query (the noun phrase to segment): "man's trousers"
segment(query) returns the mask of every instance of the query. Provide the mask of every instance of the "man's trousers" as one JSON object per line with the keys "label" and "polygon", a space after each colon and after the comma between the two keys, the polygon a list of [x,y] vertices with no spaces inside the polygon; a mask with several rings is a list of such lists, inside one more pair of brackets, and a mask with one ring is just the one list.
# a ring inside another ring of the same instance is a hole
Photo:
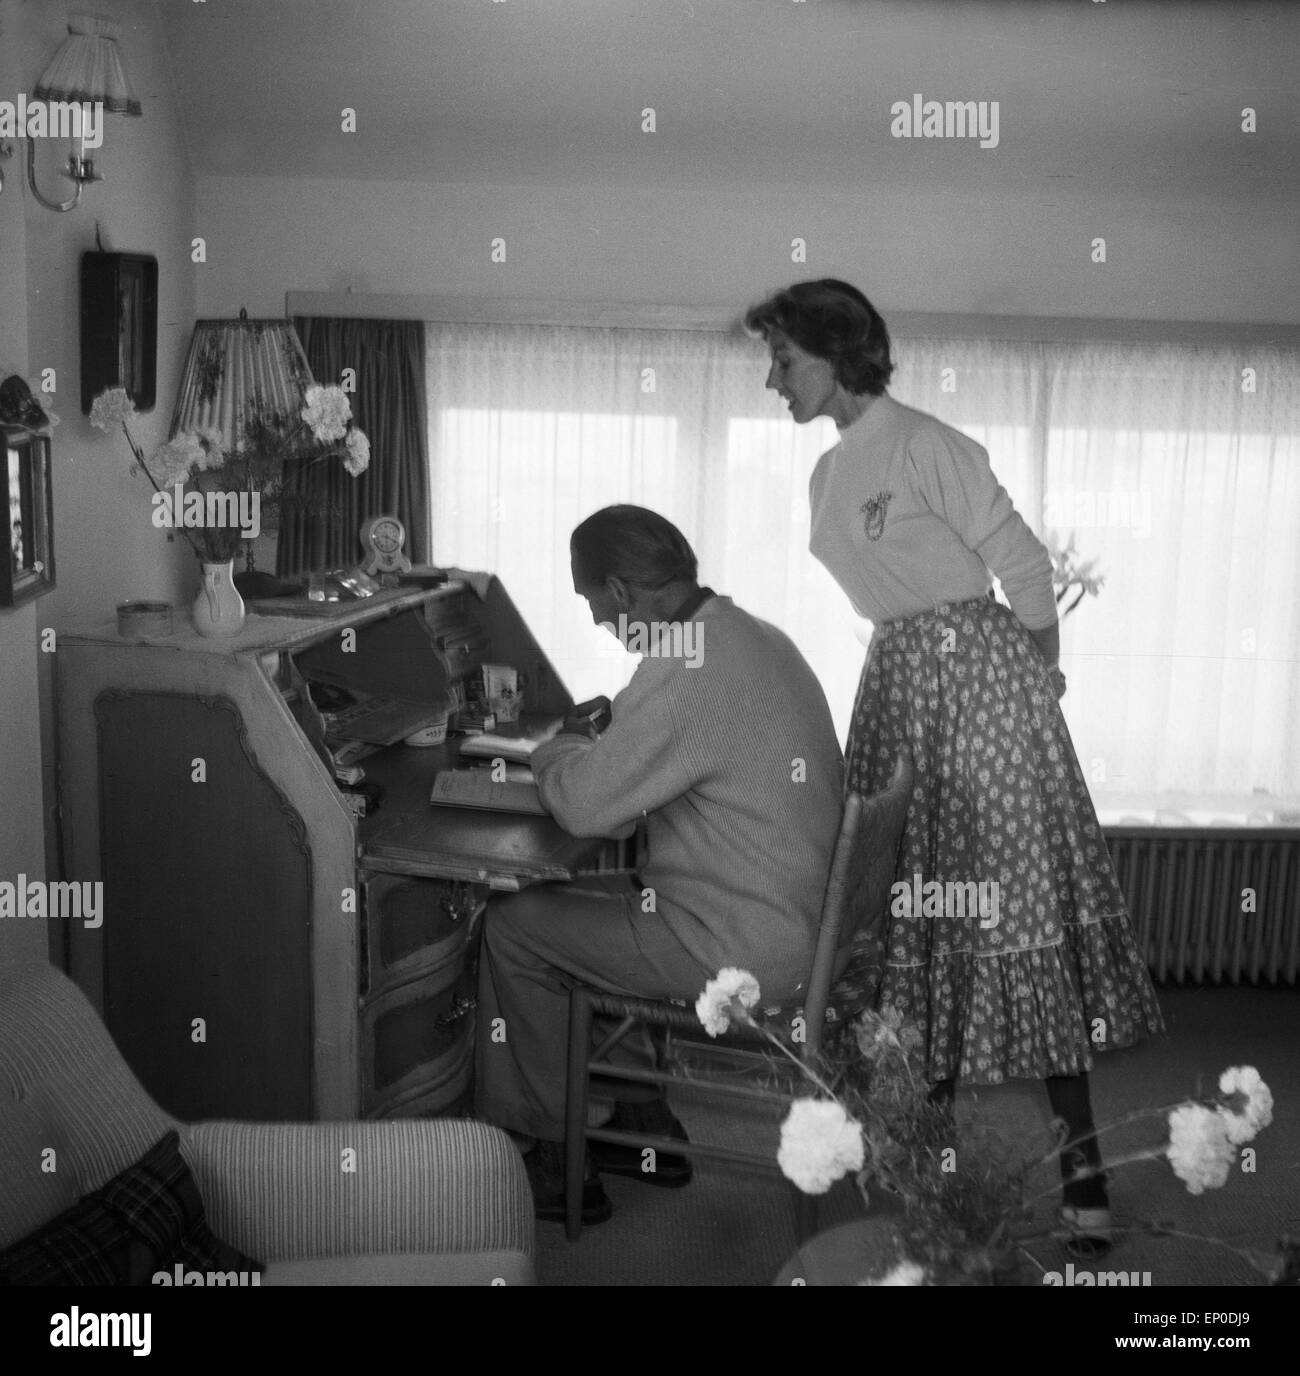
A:
{"label": "man's trousers", "polygon": [[570,988],[575,982],[646,998],[677,998],[692,1005],[718,970],[703,968],[673,934],[670,917],[661,911],[643,913],[641,892],[629,875],[592,877],[575,883],[538,886],[488,902],[479,965],[476,1056],[476,1106],[483,1119],[520,1134],[554,1142],[563,1140]]}

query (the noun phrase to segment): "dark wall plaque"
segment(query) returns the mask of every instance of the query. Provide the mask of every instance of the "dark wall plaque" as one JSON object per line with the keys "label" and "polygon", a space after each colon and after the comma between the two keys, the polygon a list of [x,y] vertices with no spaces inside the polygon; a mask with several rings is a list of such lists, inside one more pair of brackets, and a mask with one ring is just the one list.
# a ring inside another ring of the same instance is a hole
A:
{"label": "dark wall plaque", "polygon": [[120,386],[126,389],[139,411],[153,410],[156,398],[158,287],[158,259],[146,255],[89,251],[83,254],[81,264],[81,408],[88,415],[95,397],[105,389]]}

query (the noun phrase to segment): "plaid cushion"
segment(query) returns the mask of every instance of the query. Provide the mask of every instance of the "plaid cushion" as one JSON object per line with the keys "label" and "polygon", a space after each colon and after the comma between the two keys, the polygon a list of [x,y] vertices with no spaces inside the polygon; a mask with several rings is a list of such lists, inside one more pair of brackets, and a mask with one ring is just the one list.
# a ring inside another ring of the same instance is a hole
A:
{"label": "plaid cushion", "polygon": [[202,1196],[179,1150],[179,1135],[172,1129],[141,1160],[49,1222],[41,1230],[0,1253],[0,1285],[147,1286],[157,1271],[171,1272],[177,1264],[196,1272],[260,1271],[263,1266],[215,1237],[206,1224]]}

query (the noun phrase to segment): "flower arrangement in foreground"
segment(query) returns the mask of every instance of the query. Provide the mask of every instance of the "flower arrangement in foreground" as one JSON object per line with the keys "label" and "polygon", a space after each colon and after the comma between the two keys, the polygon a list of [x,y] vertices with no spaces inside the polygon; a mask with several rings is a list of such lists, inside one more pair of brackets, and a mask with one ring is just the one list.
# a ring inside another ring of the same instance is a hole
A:
{"label": "flower arrangement in foreground", "polygon": [[[366,435],[352,424],[350,403],[342,387],[313,385],[306,388],[304,406],[296,416],[260,408],[244,418],[243,432],[234,450],[227,451],[217,430],[186,430],[159,446],[147,460],[128,426],[137,413],[129,394],[121,387],[107,389],[94,398],[89,423],[107,433],[120,424],[138,467],[161,497],[171,500],[178,486],[203,494],[257,494],[259,519],[270,523],[291,508],[312,509],[297,482],[305,468],[338,456],[349,475],[357,477],[369,466],[370,446]],[[199,524],[182,521],[177,513],[171,521],[185,536],[200,559],[208,563],[225,563],[237,553],[246,529],[233,522]],[[286,459],[302,461],[293,477],[286,476]]]}
{"label": "flower arrangement in foreground", "polygon": [[[1059,1176],[1040,1189],[1034,1179],[1041,1172],[1055,1173],[1063,1132],[1039,1158],[1021,1158],[979,1118],[959,1133],[950,1109],[933,1103],[923,1071],[921,1032],[892,1009],[866,1013],[829,1031],[816,1065],[806,1064],[789,1042],[753,1015],[762,993],[752,974],[729,966],[709,982],[696,1004],[696,1014],[711,1037],[721,1035],[735,1022],[756,1029],[816,1092],[793,1100],[782,1126],[777,1160],[783,1173],[805,1193],[821,1194],[850,1173],[866,1203],[873,1188],[897,1197],[904,1211],[895,1229],[900,1259],[887,1276],[860,1284],[979,1284],[1017,1274],[1025,1243],[1066,1233],[1033,1225],[1036,1206],[1060,1192]],[[1113,1160],[1108,1169],[1146,1160],[1165,1160],[1192,1195],[1223,1186],[1243,1147],[1272,1121],[1273,1096],[1254,1067],[1232,1067],[1220,1076],[1217,1096],[1139,1112],[1098,1128],[1098,1135],[1146,1117],[1167,1116],[1168,1141]],[[1138,1223],[1131,1229],[1164,1236],[1192,1237],[1235,1251],[1276,1283],[1294,1282],[1294,1243],[1283,1242],[1280,1259],[1156,1223]]]}

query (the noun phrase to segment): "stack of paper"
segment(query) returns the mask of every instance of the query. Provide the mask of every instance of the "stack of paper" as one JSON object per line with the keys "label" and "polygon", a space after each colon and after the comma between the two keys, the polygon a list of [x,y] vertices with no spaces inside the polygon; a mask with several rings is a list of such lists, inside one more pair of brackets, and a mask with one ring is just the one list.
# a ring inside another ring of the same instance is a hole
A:
{"label": "stack of paper", "polygon": [[435,779],[430,801],[436,805],[547,815],[547,810],[542,803],[531,771],[517,767],[506,771],[504,780],[498,781],[493,777],[498,771],[488,768],[476,768],[439,771]]}

